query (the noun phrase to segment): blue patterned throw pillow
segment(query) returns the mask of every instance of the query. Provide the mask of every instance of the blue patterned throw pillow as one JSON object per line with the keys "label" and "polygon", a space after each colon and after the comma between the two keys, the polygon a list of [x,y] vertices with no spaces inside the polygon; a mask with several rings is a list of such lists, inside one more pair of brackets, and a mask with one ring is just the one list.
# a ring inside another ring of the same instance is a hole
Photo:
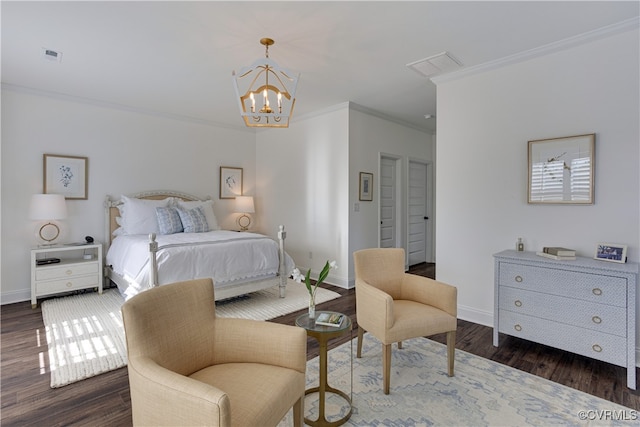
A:
{"label": "blue patterned throw pillow", "polygon": [[174,207],[156,207],[156,213],[159,231],[163,235],[176,233],[183,232],[183,225],[179,215],[178,210]]}
{"label": "blue patterned throw pillow", "polygon": [[209,227],[202,207],[198,206],[198,207],[192,209],[186,210],[177,208],[185,233],[197,233],[209,231]]}

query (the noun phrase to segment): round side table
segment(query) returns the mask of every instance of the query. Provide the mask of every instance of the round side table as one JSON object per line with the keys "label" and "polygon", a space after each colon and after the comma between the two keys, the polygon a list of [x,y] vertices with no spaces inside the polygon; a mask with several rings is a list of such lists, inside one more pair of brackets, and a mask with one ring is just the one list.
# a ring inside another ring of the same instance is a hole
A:
{"label": "round side table", "polygon": [[[322,426],[335,427],[344,424],[350,417],[352,413],[352,404],[350,396],[344,392],[329,385],[327,379],[327,344],[329,340],[343,335],[351,331],[352,327],[350,316],[344,315],[342,322],[339,326],[328,326],[316,324],[316,320],[321,313],[335,314],[340,315],[341,313],[326,311],[318,311],[315,319],[310,319],[308,313],[298,317],[295,322],[296,325],[305,329],[308,336],[313,337],[318,341],[319,347],[319,386],[305,390],[305,395],[315,393],[319,393],[319,399],[318,420],[312,420],[304,418],[305,423],[314,427]],[[326,419],[325,412],[325,405],[326,393],[333,393],[345,399],[349,407],[348,413],[343,417],[335,421],[330,422]]]}

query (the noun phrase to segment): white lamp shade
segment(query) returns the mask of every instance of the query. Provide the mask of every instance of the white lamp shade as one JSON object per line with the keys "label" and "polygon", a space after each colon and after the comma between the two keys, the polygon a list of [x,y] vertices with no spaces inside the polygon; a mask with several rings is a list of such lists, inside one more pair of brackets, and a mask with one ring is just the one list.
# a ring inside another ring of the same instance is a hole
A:
{"label": "white lamp shade", "polygon": [[235,201],[236,199],[236,212],[245,213],[255,213],[254,201],[252,196],[236,196]]}
{"label": "white lamp shade", "polygon": [[33,220],[54,220],[65,219],[67,216],[67,209],[64,195],[54,194],[37,194],[32,196],[29,213],[29,217]]}

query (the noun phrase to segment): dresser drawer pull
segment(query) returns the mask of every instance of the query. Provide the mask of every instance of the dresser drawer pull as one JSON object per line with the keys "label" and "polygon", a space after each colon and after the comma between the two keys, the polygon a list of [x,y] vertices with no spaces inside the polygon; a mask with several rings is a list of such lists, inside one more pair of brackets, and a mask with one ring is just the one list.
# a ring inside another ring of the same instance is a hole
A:
{"label": "dresser drawer pull", "polygon": [[593,316],[592,319],[593,322],[597,324],[598,324],[602,323],[602,319],[598,316]]}
{"label": "dresser drawer pull", "polygon": [[592,347],[593,351],[598,352],[598,353],[602,352],[603,348],[599,345],[598,344],[594,344]]}
{"label": "dresser drawer pull", "polygon": [[73,284],[72,282],[68,282],[67,281],[66,286],[70,288],[71,286],[72,288]]}
{"label": "dresser drawer pull", "polygon": [[592,291],[593,294],[597,296],[603,295],[601,294],[603,293],[602,290],[600,288],[594,288]]}
{"label": "dresser drawer pull", "polygon": [[523,330],[522,329],[521,325],[517,324],[514,327],[515,330],[519,332]]}
{"label": "dresser drawer pull", "polygon": [[73,271],[69,269],[68,271],[67,269],[65,273],[68,275],[72,275],[73,273]]}
{"label": "dresser drawer pull", "polygon": [[522,302],[520,300],[516,300],[514,303],[516,307],[520,307],[522,306]]}
{"label": "dresser drawer pull", "polygon": [[516,282],[521,283],[523,280],[522,276],[518,275],[519,276],[515,276],[515,280]]}

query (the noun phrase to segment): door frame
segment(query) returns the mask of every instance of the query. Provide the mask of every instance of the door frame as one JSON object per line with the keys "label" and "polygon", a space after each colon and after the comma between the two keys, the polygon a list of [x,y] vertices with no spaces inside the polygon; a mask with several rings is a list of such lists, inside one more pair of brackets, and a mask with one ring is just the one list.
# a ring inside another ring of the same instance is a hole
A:
{"label": "door frame", "polygon": [[[406,252],[406,223],[407,221],[404,207],[406,203],[404,195],[407,184],[404,172],[403,157],[389,153],[379,152],[378,159],[378,165],[377,194],[381,195],[382,159],[385,158],[395,162],[395,186],[394,190],[396,198],[395,215],[395,231],[396,247],[404,248]],[[380,248],[381,233],[380,228],[381,216],[380,212],[381,208],[380,197],[378,197],[377,215],[378,215],[377,225],[378,229],[378,237],[377,244]]]}
{"label": "door frame", "polygon": [[[434,256],[435,252],[435,236],[434,232],[435,228],[434,189],[434,185],[433,162],[427,160],[410,157],[408,159],[408,165],[411,163],[418,163],[426,165],[426,178],[425,189],[426,193],[425,198],[425,211],[428,218],[425,232],[426,244],[425,248],[426,252],[426,262],[435,262]],[[406,222],[409,223],[409,212],[407,206],[407,211]],[[407,233],[406,238],[409,242],[409,230],[407,226]],[[407,190],[408,188],[408,173],[407,175]],[[407,205],[409,202],[408,197],[407,199]]]}

